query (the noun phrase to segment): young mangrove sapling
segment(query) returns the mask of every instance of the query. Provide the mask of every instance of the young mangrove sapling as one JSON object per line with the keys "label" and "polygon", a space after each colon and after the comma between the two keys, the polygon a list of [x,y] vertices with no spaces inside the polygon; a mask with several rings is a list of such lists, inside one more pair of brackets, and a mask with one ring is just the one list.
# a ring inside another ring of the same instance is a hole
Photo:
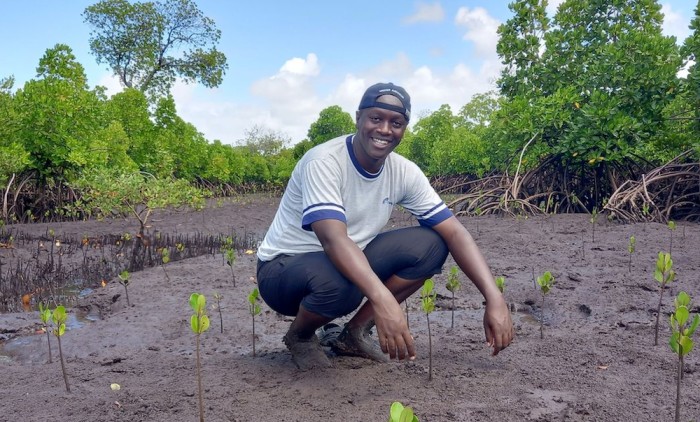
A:
{"label": "young mangrove sapling", "polygon": [[633,255],[634,254],[636,246],[636,239],[634,235],[633,235],[629,237],[628,249],[629,255],[628,268],[628,272],[631,273],[632,254]]}
{"label": "young mangrove sapling", "polygon": [[450,270],[446,284],[446,288],[450,291],[452,295],[451,318],[451,328],[454,329],[454,323],[455,301],[455,292],[461,288],[461,283],[458,276],[458,268],[454,265]]}
{"label": "young mangrove sapling", "polygon": [[668,221],[667,226],[669,228],[670,232],[670,239],[669,254],[672,253],[673,241],[673,234],[676,228],[676,224],[673,220],[669,220],[671,221]]}
{"label": "young mangrove sapling", "polygon": [[253,333],[252,338],[253,352],[253,356],[256,357],[255,338],[255,316],[261,313],[261,308],[259,304],[258,305],[259,299],[259,291],[257,287],[251,291],[248,297],[249,307],[249,312],[252,317],[252,323]]}
{"label": "young mangrove sapling", "polygon": [[200,338],[202,333],[208,330],[210,323],[208,316],[206,314],[206,299],[204,295],[196,293],[194,293],[190,296],[189,305],[195,313],[190,317],[190,326],[196,337],[196,372],[198,387],[199,413],[199,418],[200,422],[204,422],[204,415],[203,394],[201,370],[200,349]]}
{"label": "young mangrove sapling", "polygon": [[47,338],[48,350],[49,354],[48,363],[51,364],[52,362],[52,354],[50,338],[50,327],[52,320],[52,313],[47,304],[45,308],[42,301],[39,304],[39,313],[43,326],[44,331],[46,332]]}
{"label": "young mangrove sapling", "polygon": [[124,286],[127,303],[127,306],[131,307],[128,292],[128,286],[130,282],[130,274],[127,270],[123,270],[118,276],[119,283],[123,285]]}
{"label": "young mangrove sapling", "polygon": [[654,276],[659,285],[660,294],[657,309],[657,313],[655,327],[654,345],[658,345],[658,338],[659,320],[661,312],[663,293],[667,284],[671,282],[675,279],[675,273],[672,268],[673,264],[670,253],[659,252],[654,273]]}
{"label": "young mangrove sapling", "polygon": [[598,217],[598,213],[597,208],[593,208],[592,214],[591,215],[590,220],[592,227],[592,243],[595,243],[595,229]]}
{"label": "young mangrove sapling", "polygon": [[393,402],[390,409],[390,414],[388,422],[419,422],[419,420],[414,414],[412,408],[407,406],[405,407],[399,402]]}
{"label": "young mangrove sapling", "polygon": [[165,267],[170,261],[170,255],[168,247],[167,246],[162,248],[161,253],[161,259],[162,265],[161,265],[165,274],[167,281],[170,282],[170,279]]}
{"label": "young mangrove sapling", "polygon": [[435,303],[436,293],[434,290],[434,283],[432,279],[426,279],[421,290],[421,306],[426,315],[428,329],[429,347],[429,380],[432,380],[432,341],[429,314],[433,312],[435,308]]}
{"label": "young mangrove sapling", "polygon": [[547,271],[541,276],[537,276],[537,283],[540,288],[542,296],[542,301],[540,323],[540,329],[541,339],[543,339],[544,315],[545,296],[548,294],[555,281],[553,276],[552,276],[551,272]]}
{"label": "young mangrove sapling", "polygon": [[234,265],[236,258],[236,254],[234,246],[233,238],[229,236],[224,239],[223,244],[221,248],[226,264],[230,267],[232,276],[233,286],[236,287],[236,280],[235,276]]}
{"label": "young mangrove sapling", "polygon": [[223,321],[221,304],[220,304],[223,297],[222,295],[218,293],[214,293],[213,297],[216,301],[216,305],[215,306],[218,311],[220,318],[220,332],[223,333]]}
{"label": "young mangrove sapling", "polygon": [[676,401],[675,414],[675,421],[680,422],[680,408],[681,380],[683,377],[683,365],[684,356],[692,350],[693,346],[692,336],[700,323],[700,315],[696,315],[691,319],[689,310],[691,301],[690,297],[687,293],[682,291],[678,295],[674,302],[675,304],[675,311],[670,317],[670,322],[672,333],[669,342],[671,349],[678,356]]}
{"label": "young mangrove sapling", "polygon": [[66,311],[64,306],[60,305],[53,310],[52,318],[54,325],[53,332],[57,339],[59,351],[59,356],[61,363],[61,367],[66,388],[67,392],[71,393],[69,385],[63,356],[62,351],[61,338],[64,334],[66,330],[66,326],[67,316]]}

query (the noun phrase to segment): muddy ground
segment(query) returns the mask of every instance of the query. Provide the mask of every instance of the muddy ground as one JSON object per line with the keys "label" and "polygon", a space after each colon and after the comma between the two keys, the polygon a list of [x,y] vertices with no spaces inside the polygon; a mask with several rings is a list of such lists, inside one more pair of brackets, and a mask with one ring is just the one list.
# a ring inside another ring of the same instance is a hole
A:
{"label": "muddy ground", "polygon": [[[513,305],[516,341],[495,358],[484,342],[481,320],[484,305],[476,289],[460,274],[463,287],[457,294],[452,328],[451,294],[444,288],[452,259],[435,279],[439,294],[438,308],[430,317],[433,340],[433,378],[429,380],[427,321],[415,296],[408,301],[408,317],[419,355],[416,361],[382,364],[351,357],[332,357],[333,368],[299,373],[280,339],[291,321],[265,307],[255,322],[255,357],[252,342],[252,321],[246,298],[255,285],[255,256],[240,249],[235,264],[236,287],[220,253],[207,254],[132,273],[129,291],[131,306],[127,306],[123,288],[114,277],[83,292],[70,306],[68,329],[61,341],[71,393],[66,392],[54,337],[52,341],[53,363],[48,363],[48,349],[33,299],[30,310],[0,314],[0,421],[198,421],[194,336],[190,330],[188,298],[192,292],[203,292],[212,306],[214,292],[222,295],[223,334],[217,311],[210,306],[211,328],[201,338],[206,421],[387,421],[390,404],[396,400],[412,407],[421,421],[672,421],[675,412],[677,358],[667,346],[672,297],[684,289],[700,304],[700,225],[680,222],[674,232],[660,223],[621,225],[598,218],[594,241],[588,215],[562,215],[519,220],[498,217],[460,218],[477,240],[496,275],[506,276],[506,300]],[[261,196],[230,199],[199,212],[156,213],[151,228],[162,233],[220,235],[235,232],[261,238],[272,219],[279,199]],[[6,230],[37,237],[36,243],[51,228],[60,240],[137,231],[135,221],[112,221],[8,226]],[[700,349],[685,358],[681,421],[700,420]],[[677,279],[665,290],[658,346],[654,346],[654,325],[659,292],[652,273],[659,250],[668,250],[673,235],[672,253]],[[31,241],[0,249],[2,264],[11,264],[16,257],[37,255],[44,261],[47,253]],[[557,281],[544,303],[532,277],[550,270]],[[416,224],[397,210],[390,226]],[[636,236],[636,251],[628,268],[630,235]],[[540,339],[540,320],[544,316],[544,338]]]}

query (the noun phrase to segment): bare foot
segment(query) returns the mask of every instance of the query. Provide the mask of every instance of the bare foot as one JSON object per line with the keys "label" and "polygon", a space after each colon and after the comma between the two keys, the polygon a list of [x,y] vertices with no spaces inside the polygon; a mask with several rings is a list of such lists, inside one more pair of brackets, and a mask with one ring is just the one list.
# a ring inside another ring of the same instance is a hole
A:
{"label": "bare foot", "polygon": [[371,325],[365,328],[349,329],[347,324],[336,340],[330,347],[337,355],[348,356],[354,356],[374,360],[380,362],[389,362],[388,355],[382,352],[378,342],[371,336],[370,331]]}
{"label": "bare foot", "polygon": [[300,370],[305,371],[315,368],[328,368],[332,366],[330,361],[323,350],[316,335],[313,336],[309,339],[300,339],[292,334],[288,333],[284,336],[283,341],[291,353],[293,361]]}

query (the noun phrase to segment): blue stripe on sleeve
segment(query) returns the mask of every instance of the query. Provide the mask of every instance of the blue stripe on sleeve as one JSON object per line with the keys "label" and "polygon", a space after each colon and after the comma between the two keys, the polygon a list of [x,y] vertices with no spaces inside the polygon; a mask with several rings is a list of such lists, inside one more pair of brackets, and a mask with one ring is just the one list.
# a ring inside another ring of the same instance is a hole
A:
{"label": "blue stripe on sleeve", "polygon": [[444,221],[453,215],[452,211],[446,207],[445,208],[436,213],[428,218],[417,217],[418,221],[421,226],[432,227]]}
{"label": "blue stripe on sleeve", "polygon": [[302,229],[307,231],[311,231],[311,224],[317,221],[327,219],[335,219],[347,224],[346,218],[345,214],[337,210],[331,209],[322,209],[310,212],[304,215],[302,219]]}

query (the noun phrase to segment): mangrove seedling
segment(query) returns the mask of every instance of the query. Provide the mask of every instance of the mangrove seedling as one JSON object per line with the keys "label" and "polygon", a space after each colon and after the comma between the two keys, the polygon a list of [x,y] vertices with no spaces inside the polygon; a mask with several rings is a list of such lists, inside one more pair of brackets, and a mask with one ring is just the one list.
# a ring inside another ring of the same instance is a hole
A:
{"label": "mangrove seedling", "polygon": [[499,276],[494,279],[496,286],[501,293],[503,294],[505,289],[505,277],[501,276]]}
{"label": "mangrove seedling", "polygon": [[393,402],[390,409],[390,414],[388,422],[419,422],[419,420],[414,414],[412,408],[407,406],[405,407],[399,402]]}
{"label": "mangrove seedling", "polygon": [[668,221],[667,226],[669,228],[670,232],[670,241],[669,254],[672,253],[673,239],[673,234],[676,228],[676,224],[673,220],[669,220],[671,221]]}
{"label": "mangrove seedling", "polygon": [[123,285],[124,286],[127,303],[127,306],[131,307],[128,292],[128,286],[130,282],[130,274],[127,270],[123,270],[118,276],[119,283]]}
{"label": "mangrove seedling", "polygon": [[458,276],[458,268],[454,265],[450,270],[450,274],[448,275],[448,279],[446,284],[446,288],[450,291],[452,295],[451,324],[451,328],[454,329],[454,322],[455,300],[455,292],[461,288],[461,283]]}
{"label": "mangrove seedling", "polygon": [[539,285],[542,296],[542,301],[540,321],[540,329],[541,339],[543,339],[544,321],[544,315],[545,297],[551,289],[555,281],[554,277],[552,276],[551,272],[547,271],[541,276],[537,276],[537,284]]}
{"label": "mangrove seedling", "polygon": [[591,215],[590,220],[592,227],[592,243],[595,243],[595,229],[598,217],[598,213],[597,208],[593,208]]}
{"label": "mangrove seedling", "polygon": [[190,326],[196,337],[196,373],[198,386],[199,418],[200,422],[204,422],[204,415],[203,394],[201,370],[200,349],[200,338],[202,333],[208,330],[210,323],[208,316],[206,314],[206,299],[203,294],[193,293],[190,297],[189,302],[190,306],[194,312],[190,319]]}
{"label": "mangrove seedling", "polygon": [[67,392],[71,393],[69,385],[63,356],[62,351],[61,338],[64,334],[66,330],[66,326],[67,316],[65,308],[63,305],[58,305],[54,310],[52,316],[52,320],[54,324],[53,332],[57,339],[59,351],[59,356],[61,363],[61,367],[66,388]]}
{"label": "mangrove seedling", "polygon": [[636,245],[636,239],[634,235],[633,235],[629,237],[628,249],[629,255],[628,268],[628,272],[631,273],[631,269],[632,257],[635,251]]}
{"label": "mangrove seedling", "polygon": [[670,317],[670,322],[672,333],[669,344],[673,352],[677,354],[678,358],[676,395],[675,418],[676,422],[680,422],[680,407],[681,381],[683,377],[684,356],[692,350],[693,346],[692,336],[700,323],[700,315],[694,315],[691,320],[689,311],[690,307],[690,296],[684,291],[680,292],[675,300],[675,311]]}
{"label": "mangrove seedling", "polygon": [[670,253],[659,252],[654,273],[654,276],[659,285],[660,294],[657,309],[657,313],[655,327],[654,346],[658,345],[658,336],[659,322],[661,311],[663,297],[663,293],[667,284],[671,282],[675,279],[675,273],[672,268],[673,264]]}
{"label": "mangrove seedling", "polygon": [[434,283],[432,279],[426,279],[421,290],[421,306],[426,315],[428,331],[429,347],[429,381],[432,380],[432,340],[429,314],[433,312],[435,308],[436,293],[434,290]]}
{"label": "mangrove seedling", "polygon": [[249,312],[252,317],[252,323],[253,333],[252,338],[253,352],[253,356],[256,357],[255,338],[255,316],[261,313],[261,308],[258,303],[260,299],[259,298],[259,291],[257,287],[251,291],[248,297],[249,307]]}
{"label": "mangrove seedling", "polygon": [[39,313],[41,320],[43,324],[44,332],[45,330],[47,336],[48,352],[49,352],[48,363],[51,364],[52,362],[52,354],[50,338],[50,327],[52,320],[52,313],[47,304],[45,308],[42,301],[39,304]]}
{"label": "mangrove seedling", "polygon": [[222,295],[218,293],[214,293],[213,297],[216,301],[216,305],[215,306],[218,311],[220,318],[220,332],[223,333],[223,321],[221,305],[221,300],[223,297]]}
{"label": "mangrove seedling", "polygon": [[161,265],[165,274],[167,281],[170,282],[169,276],[166,270],[165,265],[169,263],[170,261],[170,255],[168,247],[163,247],[161,250],[161,259],[162,265]]}
{"label": "mangrove seedling", "polygon": [[236,285],[236,280],[235,276],[234,265],[236,258],[236,254],[232,237],[229,236],[224,239],[223,244],[221,248],[226,264],[230,267],[231,271],[232,279],[234,288]]}

